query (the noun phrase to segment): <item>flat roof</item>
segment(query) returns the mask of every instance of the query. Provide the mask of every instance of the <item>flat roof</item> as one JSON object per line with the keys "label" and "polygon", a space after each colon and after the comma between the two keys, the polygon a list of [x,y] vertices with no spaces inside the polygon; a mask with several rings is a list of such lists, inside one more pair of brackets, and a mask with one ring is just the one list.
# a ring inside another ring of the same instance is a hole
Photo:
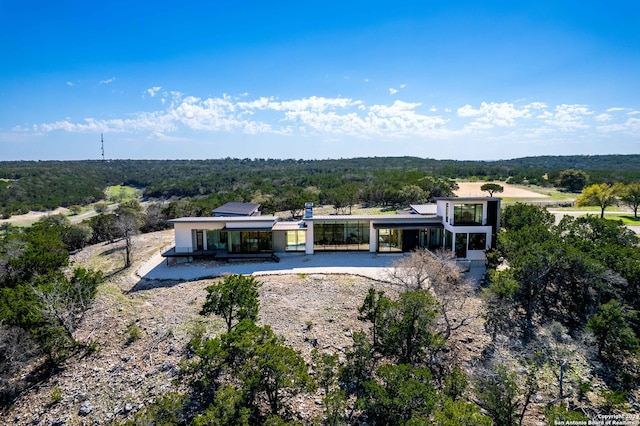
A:
{"label": "flat roof", "polygon": [[285,231],[292,230],[290,231],[297,230],[306,231],[307,229],[304,222],[292,222],[288,221],[290,222],[277,222],[273,224],[272,230],[277,231]]}
{"label": "flat roof", "polygon": [[404,222],[409,223],[418,221],[419,222],[429,221],[428,222],[438,223],[442,221],[442,217],[434,215],[427,217],[421,215],[411,214],[394,214],[392,215],[320,215],[309,218],[305,218],[304,220],[342,220],[347,221],[364,220],[378,222]]}
{"label": "flat roof", "polygon": [[173,219],[168,220],[168,223],[204,223],[245,222],[274,222],[278,220],[278,218],[274,216],[253,216],[231,217],[218,217],[207,216],[203,217],[185,217]]}
{"label": "flat roof", "polygon": [[407,222],[391,222],[373,223],[373,229],[411,229],[434,228],[444,228],[444,226],[441,222],[437,221],[423,221]]}
{"label": "flat roof", "polygon": [[473,201],[477,202],[484,201],[499,201],[502,199],[499,197],[438,197],[434,199],[437,201],[441,200],[444,201],[457,201],[466,202]]}

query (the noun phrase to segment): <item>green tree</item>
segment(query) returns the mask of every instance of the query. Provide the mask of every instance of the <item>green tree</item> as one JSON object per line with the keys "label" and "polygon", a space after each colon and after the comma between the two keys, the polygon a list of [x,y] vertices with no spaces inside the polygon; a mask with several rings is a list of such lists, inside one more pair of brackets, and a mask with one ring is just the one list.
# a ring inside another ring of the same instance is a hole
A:
{"label": "green tree", "polygon": [[318,384],[324,391],[325,396],[331,392],[337,382],[337,376],[339,371],[338,356],[337,354],[319,353],[315,348],[310,355],[312,355],[314,375],[315,379]]}
{"label": "green tree", "polygon": [[459,366],[456,365],[446,377],[445,375],[443,391],[442,389],[443,394],[453,401],[458,400],[462,396],[466,389],[468,385],[468,381],[467,377]]}
{"label": "green tree", "polygon": [[61,233],[62,239],[67,246],[69,251],[74,251],[82,248],[91,240],[93,233],[92,229],[87,224],[72,225],[67,216],[60,214],[56,214],[54,215],[48,215],[42,218],[39,222],[49,223],[57,226]]}
{"label": "green tree", "polygon": [[374,362],[371,345],[368,341],[365,332],[354,332],[352,336],[353,342],[353,346],[345,351],[346,362],[341,366],[339,373],[339,379],[342,388],[346,391],[347,395],[352,395],[361,396],[364,389],[364,383],[372,377]]}
{"label": "green tree", "polygon": [[[299,352],[285,345],[283,338],[276,335],[268,325],[260,327],[248,319],[244,319],[229,332],[212,339],[195,339],[190,345],[196,356],[184,369],[185,377],[201,400],[210,400],[213,405],[202,421],[206,423],[207,416],[218,415],[236,419],[249,419],[249,424],[256,424],[264,415],[261,404],[266,401],[271,415],[278,416],[286,413],[289,409],[287,402],[303,391],[311,391],[316,388],[316,384],[308,373],[309,368]],[[235,393],[224,386],[220,387],[221,382],[234,386]],[[235,402],[224,401],[227,397]],[[221,389],[222,394],[216,394]]]}
{"label": "green tree", "polygon": [[504,191],[504,187],[501,185],[494,183],[486,183],[481,186],[481,191],[484,191],[489,192],[489,197],[493,197],[494,193],[501,193]]}
{"label": "green tree", "polygon": [[377,348],[379,346],[378,337],[378,331],[381,326],[381,323],[384,313],[388,307],[390,300],[384,296],[384,291],[377,291],[372,287],[370,287],[362,305],[358,309],[359,314],[358,319],[362,321],[368,321],[372,323],[371,331],[372,329],[373,346]]}
{"label": "green tree", "polygon": [[587,323],[587,327],[593,334],[596,340],[599,355],[604,360],[619,363],[626,355],[638,348],[638,340],[629,322],[638,319],[638,311],[630,310],[615,299],[611,299],[610,301],[600,306],[599,312],[590,317]]}
{"label": "green tree", "polygon": [[92,228],[92,237],[89,242],[89,243],[93,244],[101,242],[113,242],[119,235],[117,220],[116,216],[112,214],[100,214],[89,219],[82,223],[86,223]]}
{"label": "green tree", "polygon": [[518,230],[530,226],[541,226],[547,228],[553,224],[555,219],[553,215],[544,207],[519,203],[506,206],[501,213],[501,223],[502,227],[508,230]]}
{"label": "green tree", "polygon": [[250,426],[250,411],[244,404],[244,400],[241,393],[227,383],[218,388],[213,402],[208,406],[204,412],[194,418],[192,424],[195,426]]}
{"label": "green tree", "polygon": [[362,409],[368,424],[377,425],[385,425],[389,424],[402,425],[411,420],[422,419],[426,422],[435,408],[436,392],[431,382],[431,373],[427,367],[413,367],[407,364],[396,365],[386,364],[377,369],[377,380],[370,380],[365,383],[365,394],[356,404]]}
{"label": "green tree", "polygon": [[188,396],[181,394],[172,392],[158,398],[154,403],[135,415],[133,420],[130,420],[124,423],[124,426],[170,425],[186,424],[186,416],[184,412],[184,408],[188,401]]}
{"label": "green tree", "polygon": [[207,293],[206,300],[200,313],[202,315],[206,315],[213,314],[222,316],[225,321],[227,328],[227,332],[230,332],[234,326],[234,322],[239,322],[246,319],[253,322],[257,321],[259,309],[259,295],[258,290],[261,285],[254,277],[239,275],[228,275],[220,282],[206,288]]}
{"label": "green tree", "polygon": [[496,339],[498,332],[503,332],[513,328],[514,319],[513,316],[516,304],[515,297],[521,285],[515,279],[513,275],[513,269],[508,269],[499,272],[494,270],[489,271],[489,287],[482,288],[482,297],[485,307],[484,311],[485,327],[491,332],[492,342]]}
{"label": "green tree", "polygon": [[109,211],[107,203],[103,202],[99,202],[95,204],[94,207],[95,212],[99,214],[100,215],[105,214]]}
{"label": "green tree", "polygon": [[620,195],[620,201],[633,210],[635,219],[638,217],[638,208],[640,205],[640,182],[634,182],[632,183],[618,185],[617,191]]}
{"label": "green tree", "polygon": [[384,355],[397,356],[399,363],[414,365],[420,361],[429,360],[441,349],[445,342],[443,338],[434,332],[434,320],[436,316],[437,300],[430,294],[421,290],[416,291],[409,291],[401,293],[398,300],[387,304],[388,308],[384,312],[378,333],[380,340],[381,351]]}
{"label": "green tree", "polygon": [[585,416],[582,412],[576,411],[571,411],[567,410],[564,406],[553,406],[545,409],[545,418],[547,426],[553,426],[561,424],[589,424],[589,418]]}
{"label": "green tree", "polygon": [[80,268],[73,270],[73,276],[69,279],[60,272],[56,274],[50,274],[42,280],[37,279],[33,290],[40,303],[34,307],[42,318],[52,327],[60,327],[66,334],[69,341],[74,342],[73,334],[83,313],[91,306],[95,298],[98,286],[103,280],[101,271],[95,272]]}
{"label": "green tree", "polygon": [[422,188],[417,185],[407,185],[402,187],[399,194],[402,200],[402,204],[406,206],[410,204],[415,204],[424,203],[428,201],[429,194],[425,192]]}
{"label": "green tree", "polygon": [[23,229],[15,229],[3,239],[0,249],[3,256],[4,271],[0,270],[0,277],[2,281],[2,285],[11,287],[19,283],[27,283],[36,277],[45,275],[68,265],[69,253],[66,245],[62,239],[62,228],[55,224],[47,222],[37,222],[30,227]]}
{"label": "green tree", "polygon": [[324,421],[327,426],[344,426],[348,425],[348,420],[346,414],[347,405],[346,394],[343,390],[336,389],[327,394],[323,399],[324,413],[325,417]]}
{"label": "green tree", "polygon": [[488,426],[492,425],[491,418],[481,414],[479,407],[475,404],[463,401],[446,398],[442,404],[441,408],[437,409],[434,415],[432,424],[439,426]]}
{"label": "green tree", "polygon": [[570,192],[581,192],[586,185],[588,180],[588,176],[585,172],[581,170],[572,169],[568,169],[560,172],[558,182],[559,186]]}
{"label": "green tree", "polygon": [[255,346],[252,355],[236,373],[242,384],[242,390],[244,395],[255,403],[259,400],[258,395],[263,394],[266,398],[272,415],[280,415],[283,408],[283,399],[291,398],[303,391],[312,391],[316,385],[308,372],[308,367],[300,353],[283,344],[283,338],[276,341],[269,339]]}
{"label": "green tree", "polygon": [[476,386],[476,396],[478,401],[478,405],[484,409],[491,418],[495,426],[513,426],[517,424],[518,412],[521,405],[519,398],[520,390],[515,379],[515,373],[509,372],[503,366],[498,366],[494,371],[489,373],[487,377],[480,378]]}
{"label": "green tree", "polygon": [[589,206],[598,206],[601,210],[601,218],[604,218],[605,209],[610,206],[617,204],[616,193],[616,187],[603,183],[601,184],[594,184],[585,188],[576,200],[576,206],[580,207]]}

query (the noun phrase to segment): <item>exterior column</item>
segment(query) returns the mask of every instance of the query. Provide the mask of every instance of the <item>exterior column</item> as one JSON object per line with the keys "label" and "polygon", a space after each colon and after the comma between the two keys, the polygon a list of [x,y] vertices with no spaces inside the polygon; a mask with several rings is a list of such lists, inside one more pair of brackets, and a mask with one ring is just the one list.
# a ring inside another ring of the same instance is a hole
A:
{"label": "exterior column", "polygon": [[373,221],[370,221],[369,224],[370,229],[369,231],[370,235],[369,248],[369,252],[374,253],[376,253],[378,248],[378,235],[377,231],[374,227],[373,225]]}
{"label": "exterior column", "polygon": [[314,254],[314,234],[313,221],[309,220],[310,221],[304,221],[305,225],[307,229],[306,233],[305,246],[305,254]]}

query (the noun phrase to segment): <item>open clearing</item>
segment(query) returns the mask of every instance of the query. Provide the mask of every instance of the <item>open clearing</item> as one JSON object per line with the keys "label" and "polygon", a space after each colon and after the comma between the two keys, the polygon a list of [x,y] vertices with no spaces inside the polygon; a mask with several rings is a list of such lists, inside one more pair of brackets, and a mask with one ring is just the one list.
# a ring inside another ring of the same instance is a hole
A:
{"label": "open clearing", "polygon": [[480,190],[481,186],[487,183],[497,183],[505,188],[502,193],[496,193],[495,195],[499,197],[510,198],[549,198],[549,195],[536,192],[503,182],[458,182],[459,190],[454,191],[456,196],[461,197],[484,197],[488,196],[488,192]]}

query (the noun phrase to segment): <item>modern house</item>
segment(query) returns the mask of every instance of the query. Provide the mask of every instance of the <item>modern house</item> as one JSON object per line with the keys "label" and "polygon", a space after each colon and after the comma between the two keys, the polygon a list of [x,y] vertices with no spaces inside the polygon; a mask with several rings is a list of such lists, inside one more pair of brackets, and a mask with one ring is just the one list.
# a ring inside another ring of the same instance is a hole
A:
{"label": "modern house", "polygon": [[310,255],[317,252],[336,251],[365,251],[373,253],[394,253],[409,252],[418,248],[451,250],[457,259],[474,260],[483,260],[487,249],[494,247],[500,221],[500,198],[481,197],[467,198],[437,198],[435,204],[411,205],[409,210],[397,214],[385,215],[314,215],[312,205],[306,204],[304,218],[296,221],[283,221],[275,216],[264,216],[260,214],[258,204],[229,203],[214,210],[212,217],[187,217],[170,220],[175,229],[175,247],[162,254],[168,258],[180,258],[188,260],[199,257],[213,257],[222,259],[252,257],[272,257],[277,260],[276,255],[289,252],[298,252]]}

